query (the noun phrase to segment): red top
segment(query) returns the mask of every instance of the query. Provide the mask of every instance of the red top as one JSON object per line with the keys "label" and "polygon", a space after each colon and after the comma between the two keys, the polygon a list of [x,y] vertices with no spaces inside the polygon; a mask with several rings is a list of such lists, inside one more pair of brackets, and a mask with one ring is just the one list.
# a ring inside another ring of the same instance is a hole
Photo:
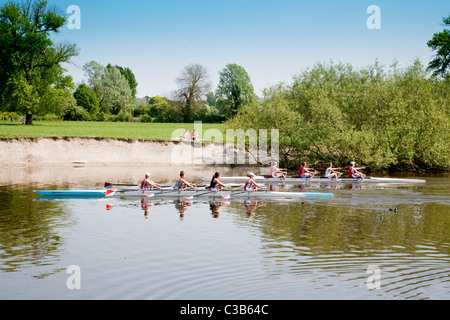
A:
{"label": "red top", "polygon": [[298,175],[299,173],[299,178],[303,177],[302,176],[303,170],[304,170],[304,166],[302,166],[299,168],[299,172]]}
{"label": "red top", "polygon": [[350,169],[349,167],[348,174],[350,178],[355,178],[355,176],[353,174],[353,167],[351,167]]}

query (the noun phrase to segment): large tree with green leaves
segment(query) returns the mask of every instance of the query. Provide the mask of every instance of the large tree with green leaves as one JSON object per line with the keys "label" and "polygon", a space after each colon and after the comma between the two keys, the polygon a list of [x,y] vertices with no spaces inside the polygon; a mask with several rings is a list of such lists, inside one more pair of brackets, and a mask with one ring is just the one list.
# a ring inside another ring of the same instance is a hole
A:
{"label": "large tree with green leaves", "polygon": [[88,85],[96,94],[99,100],[100,111],[106,114],[110,114],[117,115],[122,112],[130,112],[135,98],[132,94],[132,90],[130,88],[129,83],[125,76],[121,73],[120,69],[112,66],[104,67],[99,63],[95,61],[90,61],[84,65],[83,69],[88,79]]}
{"label": "large tree with green leaves", "polygon": [[[435,58],[429,63],[428,69],[433,71],[434,76],[441,76],[445,77],[448,73],[450,66],[450,30],[445,28],[442,32],[436,33],[433,37],[427,44],[432,50],[436,52]],[[444,26],[450,27],[450,14],[446,19],[444,16],[443,20]]]}
{"label": "large tree with green leaves", "polygon": [[417,168],[448,170],[450,166],[450,78],[440,81],[429,81],[425,67],[417,60],[402,69],[395,61],[389,69],[377,62],[364,68],[354,68],[351,64],[335,63],[325,64],[319,63],[294,76],[292,84],[281,84],[268,88],[264,93],[265,98],[261,105],[254,104],[240,109],[236,117],[228,121],[227,127],[237,129],[279,129],[279,147],[281,159],[284,165],[298,168],[300,162],[304,160],[319,168],[330,162],[337,166],[346,167],[352,160],[375,169],[391,169],[395,170]]}
{"label": "large tree with green leaves", "polygon": [[26,124],[33,124],[33,114],[42,112],[43,105],[41,98],[50,94],[53,87],[65,88],[73,88],[73,83],[71,77],[65,75],[61,63],[69,62],[72,57],[78,54],[78,50],[75,44],[54,44],[50,37],[53,33],[58,33],[61,27],[67,22],[61,11],[55,7],[49,7],[46,0],[28,0],[22,3],[8,2],[0,8],[0,108],[26,114]]}
{"label": "large tree with green leaves", "polygon": [[79,85],[73,95],[76,100],[77,105],[81,107],[88,112],[91,116],[95,118],[99,111],[99,100],[95,92],[85,84],[84,83]]}
{"label": "large tree with green leaves", "polygon": [[236,64],[228,64],[220,73],[220,78],[216,93],[217,106],[218,106],[222,113],[229,117],[234,116],[242,106],[249,105],[258,101],[248,74],[244,68]]}
{"label": "large tree with green leaves", "polygon": [[123,67],[116,65],[114,66],[108,63],[107,68],[111,68],[113,67],[117,68],[120,72],[126,79],[127,80],[132,93],[132,96],[135,97],[137,92],[137,88],[138,84],[135,76],[131,69],[127,67]]}

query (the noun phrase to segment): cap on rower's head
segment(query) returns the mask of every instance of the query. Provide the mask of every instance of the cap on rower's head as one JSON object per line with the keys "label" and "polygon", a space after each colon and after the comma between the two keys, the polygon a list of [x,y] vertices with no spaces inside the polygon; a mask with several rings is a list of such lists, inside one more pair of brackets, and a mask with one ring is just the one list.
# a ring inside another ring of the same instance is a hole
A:
{"label": "cap on rower's head", "polygon": [[355,161],[351,161],[350,164],[351,165],[355,165],[357,163]]}
{"label": "cap on rower's head", "polygon": [[146,171],[145,176],[149,177],[151,175],[148,171],[147,173]]}
{"label": "cap on rower's head", "polygon": [[254,178],[255,174],[252,172],[251,172],[247,175],[250,177],[252,177],[253,176]]}

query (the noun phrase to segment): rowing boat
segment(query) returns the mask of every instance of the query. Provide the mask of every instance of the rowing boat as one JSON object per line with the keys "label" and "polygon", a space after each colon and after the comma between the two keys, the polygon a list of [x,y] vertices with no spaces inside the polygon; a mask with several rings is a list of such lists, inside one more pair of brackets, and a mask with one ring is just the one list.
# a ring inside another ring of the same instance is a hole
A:
{"label": "rowing boat", "polygon": [[[311,179],[303,178],[289,178],[284,179],[280,178],[275,178],[260,176],[256,176],[253,180],[259,183],[289,183],[294,184],[317,183],[361,183],[382,184],[386,183],[397,184],[417,184],[426,183],[426,180],[405,178],[395,178],[373,177],[367,177],[364,179],[350,178],[346,178],[332,179],[324,177],[315,177]],[[221,177],[220,181],[227,184],[232,183],[244,183],[250,178],[243,176],[238,176],[234,177]],[[210,178],[201,178],[202,182],[207,183],[212,179]]]}
{"label": "rowing boat", "polygon": [[264,190],[251,192],[240,190],[224,190],[216,192],[201,188],[203,189],[182,191],[174,190],[151,191],[133,190],[109,190],[40,190],[34,191],[37,195],[48,197],[58,197],[62,198],[79,197],[101,198],[122,197],[158,198],[182,198],[186,199],[199,198],[206,198],[223,199],[236,198],[240,199],[245,198],[289,198],[293,199],[300,198],[332,198],[334,194],[330,193],[318,192],[314,193],[310,192],[288,192],[268,191]]}
{"label": "rowing boat", "polygon": [[92,198],[99,197],[105,197],[107,194],[109,190],[36,190],[35,193],[41,196],[52,197],[94,197]]}

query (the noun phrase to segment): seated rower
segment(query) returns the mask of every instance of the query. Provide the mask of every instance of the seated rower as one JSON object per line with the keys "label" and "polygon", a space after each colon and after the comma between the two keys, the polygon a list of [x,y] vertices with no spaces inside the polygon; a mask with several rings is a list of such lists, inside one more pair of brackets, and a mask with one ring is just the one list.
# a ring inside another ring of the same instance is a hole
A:
{"label": "seated rower", "polygon": [[366,168],[364,167],[355,167],[356,163],[356,162],[353,161],[349,163],[351,165],[348,171],[348,174],[350,178],[360,179],[364,179],[365,178],[365,174],[362,173],[357,170],[362,170]]}
{"label": "seated rower", "polygon": [[198,140],[198,133],[196,129],[194,129],[191,134],[191,139],[194,141]]}
{"label": "seated rower", "polygon": [[223,188],[230,187],[230,186],[222,184],[219,180],[220,176],[220,172],[216,172],[212,178],[211,182],[209,187],[206,188],[210,190],[211,191],[219,191]]}
{"label": "seated rower", "polygon": [[253,173],[249,173],[248,175],[249,179],[247,181],[244,186],[244,190],[247,191],[255,191],[260,188],[265,188],[265,185],[255,183],[253,179],[255,176],[255,174]]}
{"label": "seated rower", "polygon": [[185,140],[189,140],[190,136],[190,133],[188,129],[186,129],[183,135],[183,139]]}
{"label": "seated rower", "polygon": [[314,168],[307,168],[306,163],[307,162],[303,162],[299,170],[299,178],[301,178],[312,179],[317,173]]}
{"label": "seated rower", "polygon": [[147,172],[146,174],[145,172],[145,179],[141,182],[140,186],[141,190],[147,190],[155,188],[159,188],[161,191],[162,187],[151,180],[150,181],[150,176],[151,174]]}
{"label": "seated rower", "polygon": [[277,168],[277,162],[273,162],[273,164],[270,168],[270,177],[273,178],[279,178],[286,179],[287,171],[286,173],[287,169],[283,169]]}
{"label": "seated rower", "polygon": [[188,182],[184,179],[185,173],[184,175],[184,171],[181,171],[180,174],[180,178],[175,184],[173,188],[174,188],[174,190],[184,191],[187,188],[194,188],[197,186],[194,184],[192,184]]}
{"label": "seated rower", "polygon": [[325,177],[330,179],[334,178],[337,180],[342,174],[343,173],[337,171],[335,170],[339,170],[342,168],[333,168],[333,167],[332,163],[328,163],[327,166],[325,173]]}

